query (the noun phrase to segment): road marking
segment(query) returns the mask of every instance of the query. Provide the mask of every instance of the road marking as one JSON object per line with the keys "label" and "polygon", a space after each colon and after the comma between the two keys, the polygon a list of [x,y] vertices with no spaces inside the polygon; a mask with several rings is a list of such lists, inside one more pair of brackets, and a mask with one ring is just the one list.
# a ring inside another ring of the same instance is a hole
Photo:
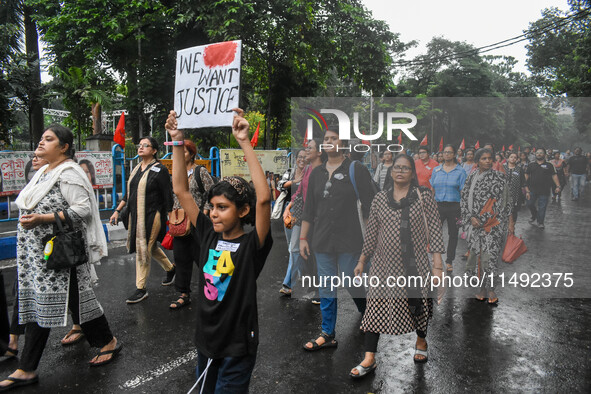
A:
{"label": "road marking", "polygon": [[193,360],[197,358],[197,350],[195,349],[180,357],[145,373],[139,375],[134,378],[127,381],[119,386],[120,389],[131,389],[136,388],[156,378]]}

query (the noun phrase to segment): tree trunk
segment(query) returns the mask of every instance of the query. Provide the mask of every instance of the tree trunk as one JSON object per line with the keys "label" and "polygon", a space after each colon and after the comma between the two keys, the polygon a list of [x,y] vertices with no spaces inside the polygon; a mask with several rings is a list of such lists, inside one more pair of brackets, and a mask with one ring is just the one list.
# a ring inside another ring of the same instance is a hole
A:
{"label": "tree trunk", "polygon": [[27,56],[27,65],[30,71],[29,77],[30,79],[30,91],[28,92],[29,100],[29,117],[30,131],[33,141],[39,141],[44,131],[44,121],[41,91],[40,65],[39,58],[38,35],[35,23],[30,16],[32,10],[25,5],[24,10],[25,44],[25,48]]}
{"label": "tree trunk", "polygon": [[92,119],[93,135],[102,134],[102,109],[100,104],[98,103],[94,103],[91,107]]}
{"label": "tree trunk", "polygon": [[135,144],[139,143],[140,137],[141,118],[140,117],[141,111],[138,104],[140,100],[138,93],[137,68],[131,62],[127,67],[127,79],[128,97],[127,101],[128,115],[126,118],[126,123],[129,127],[134,145]]}

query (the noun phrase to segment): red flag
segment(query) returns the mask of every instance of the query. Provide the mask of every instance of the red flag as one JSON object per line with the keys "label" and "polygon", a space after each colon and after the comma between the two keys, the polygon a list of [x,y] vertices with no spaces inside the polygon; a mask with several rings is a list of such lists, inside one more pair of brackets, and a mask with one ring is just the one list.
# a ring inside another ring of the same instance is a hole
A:
{"label": "red flag", "polygon": [[513,151],[513,145],[510,145],[508,149],[511,151]]}
{"label": "red flag", "polygon": [[257,146],[258,142],[259,133],[260,125],[260,121],[257,126],[257,128],[251,140],[251,145],[253,148]]}
{"label": "red flag", "polygon": [[479,141],[477,141],[475,145],[475,149],[479,149],[480,148]]}
{"label": "red flag", "polygon": [[421,146],[426,146],[428,144],[427,133],[421,142],[420,145]]}
{"label": "red flag", "polygon": [[440,141],[439,148],[439,152],[442,152],[443,150],[443,138],[442,136]]}
{"label": "red flag", "polygon": [[117,125],[114,135],[113,141],[121,146],[122,149],[126,148],[125,147],[125,117],[124,113],[122,113]]}
{"label": "red flag", "polygon": [[460,146],[459,149],[465,150],[465,141],[463,138]]}
{"label": "red flag", "polygon": [[502,146],[502,150],[504,153],[505,149],[505,145]]}
{"label": "red flag", "polygon": [[402,131],[401,131],[398,137],[398,144],[401,145],[402,143]]}
{"label": "red flag", "polygon": [[518,146],[518,152],[520,152],[521,148],[522,147]]}
{"label": "red flag", "polygon": [[[362,140],[362,144],[364,144],[368,146],[371,146],[371,142],[367,140]],[[366,134],[362,131],[361,130],[362,135],[364,135]]]}

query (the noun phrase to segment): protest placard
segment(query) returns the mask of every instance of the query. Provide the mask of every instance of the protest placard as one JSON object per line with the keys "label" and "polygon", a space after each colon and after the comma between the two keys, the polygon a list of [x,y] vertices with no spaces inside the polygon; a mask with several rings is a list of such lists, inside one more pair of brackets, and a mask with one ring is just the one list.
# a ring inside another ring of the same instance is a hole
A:
{"label": "protest placard", "polygon": [[177,116],[179,129],[192,128],[226,126],[231,126],[233,117],[232,109],[238,107],[239,99],[241,48],[241,40],[218,43],[184,49],[177,52],[174,105]]}
{"label": "protest placard", "polygon": [[20,152],[0,152],[0,167],[1,175],[0,196],[15,194],[24,188],[27,183],[33,176],[35,172],[31,167],[31,161],[34,154],[33,152],[18,151]]}

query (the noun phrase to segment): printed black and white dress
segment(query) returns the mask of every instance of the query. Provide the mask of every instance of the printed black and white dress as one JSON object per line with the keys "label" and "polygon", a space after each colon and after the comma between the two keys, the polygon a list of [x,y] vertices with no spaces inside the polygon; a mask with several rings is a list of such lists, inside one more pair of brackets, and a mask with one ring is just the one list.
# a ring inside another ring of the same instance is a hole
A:
{"label": "printed black and white dress", "polygon": [[[17,261],[18,283],[19,324],[25,324],[35,322],[42,327],[49,328],[67,325],[67,308],[70,279],[70,269],[60,270],[51,270],[46,268],[46,263],[44,259],[44,245],[42,240],[46,235],[53,234],[53,224],[43,224],[29,230],[24,229],[19,222],[17,229]],[[99,317],[103,314],[103,310],[96,297],[91,285],[90,265],[87,263],[76,267],[80,307],[80,322],[84,323]],[[83,227],[83,220],[69,206],[60,189],[60,182],[58,180],[33,210],[21,210],[20,215],[35,213],[44,214],[66,211],[72,220],[75,227],[79,228]],[[37,184],[49,181],[50,175],[43,174]]]}
{"label": "printed black and white dress", "polygon": [[[423,208],[427,220],[430,242],[430,252],[445,253],[442,232],[442,227],[436,203],[431,192],[425,188],[420,188],[422,200],[415,199],[410,206],[410,230],[418,274],[423,278],[423,286],[421,290],[423,308],[419,316],[414,317],[409,306],[406,287],[395,286],[397,278],[406,274],[401,247],[401,210],[390,206],[387,193],[392,193],[391,189],[377,193],[371,206],[362,252],[367,258],[372,257],[369,277],[377,277],[380,283],[377,287],[369,286],[367,297],[367,308],[362,320],[361,327],[362,331],[382,334],[399,335],[419,330],[426,332],[429,319],[432,315],[433,304],[429,294],[428,277],[431,269],[427,252],[427,241]],[[387,283],[389,276],[391,283]]]}

